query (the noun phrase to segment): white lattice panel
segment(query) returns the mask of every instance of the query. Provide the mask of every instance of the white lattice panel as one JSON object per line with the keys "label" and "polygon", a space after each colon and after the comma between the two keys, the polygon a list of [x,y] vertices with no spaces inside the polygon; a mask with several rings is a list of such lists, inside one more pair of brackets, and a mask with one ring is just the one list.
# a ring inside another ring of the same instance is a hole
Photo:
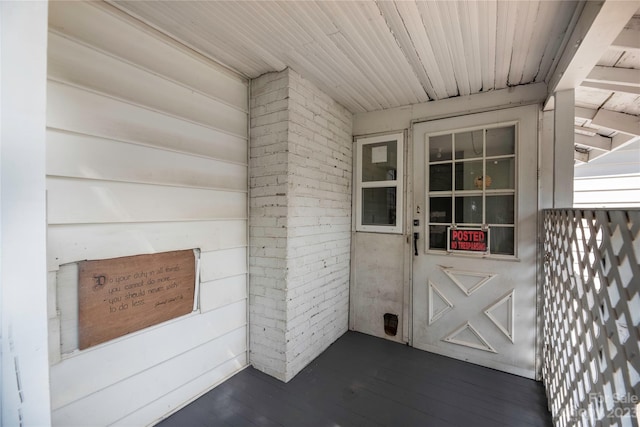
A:
{"label": "white lattice panel", "polygon": [[551,412],[556,426],[638,426],[638,417],[640,397],[640,210],[615,211],[599,210],[549,210],[544,213],[544,275],[544,352],[543,375]]}

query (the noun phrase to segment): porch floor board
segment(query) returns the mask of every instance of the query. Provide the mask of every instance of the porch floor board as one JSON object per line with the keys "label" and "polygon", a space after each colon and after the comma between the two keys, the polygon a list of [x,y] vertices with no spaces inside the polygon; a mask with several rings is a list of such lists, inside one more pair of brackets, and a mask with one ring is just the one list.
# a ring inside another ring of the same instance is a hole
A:
{"label": "porch floor board", "polygon": [[205,426],[378,426],[519,427],[552,426],[542,383],[438,355],[352,331],[346,333],[287,384],[249,367],[158,424],[162,427]]}

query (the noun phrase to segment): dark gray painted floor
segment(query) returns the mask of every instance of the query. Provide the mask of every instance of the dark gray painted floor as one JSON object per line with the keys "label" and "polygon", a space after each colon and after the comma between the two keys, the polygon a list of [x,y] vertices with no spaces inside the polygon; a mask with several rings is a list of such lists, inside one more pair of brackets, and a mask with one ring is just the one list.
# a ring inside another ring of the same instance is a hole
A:
{"label": "dark gray painted floor", "polygon": [[542,383],[414,349],[406,346],[355,332],[347,332],[292,380],[286,384],[249,367],[159,424],[163,427],[180,426],[400,426],[514,427],[521,426],[552,426]]}

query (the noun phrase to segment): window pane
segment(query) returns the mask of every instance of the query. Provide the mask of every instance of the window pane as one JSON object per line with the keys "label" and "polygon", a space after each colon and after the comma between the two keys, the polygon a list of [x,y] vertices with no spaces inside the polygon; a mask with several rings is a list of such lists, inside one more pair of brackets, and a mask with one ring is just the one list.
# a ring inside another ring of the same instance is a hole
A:
{"label": "window pane", "polygon": [[366,188],[362,189],[362,225],[396,225],[396,187],[383,187],[381,188]]}
{"label": "window pane", "polygon": [[483,212],[482,203],[482,196],[468,196],[466,197],[455,197],[455,219],[457,224],[482,224],[482,216]]}
{"label": "window pane", "polygon": [[508,127],[489,129],[486,132],[486,156],[493,156],[515,154],[515,126],[508,126]]}
{"label": "window pane", "polygon": [[514,229],[510,227],[491,227],[490,232],[490,253],[504,255],[514,255]]}
{"label": "window pane", "polygon": [[[455,165],[455,190],[482,190],[482,161],[470,161],[468,162],[457,162]],[[481,179],[478,182],[477,178]]]}
{"label": "window pane", "polygon": [[451,191],[452,187],[452,164],[438,164],[436,165],[431,165],[429,168],[429,191]]}
{"label": "window pane", "polygon": [[492,180],[490,184],[487,178],[487,190],[496,189],[515,189],[515,158],[505,158],[507,159],[487,160],[486,168],[488,177]]}
{"label": "window pane", "polygon": [[437,226],[429,226],[429,249],[446,249],[446,234],[447,226],[435,225]]}
{"label": "window pane", "polygon": [[452,216],[451,213],[452,208],[451,203],[451,198],[447,197],[431,197],[430,200],[430,217],[429,221],[437,223],[451,223]]}
{"label": "window pane", "polygon": [[446,135],[437,136],[433,137],[429,137],[429,161],[434,162],[450,160],[452,159],[452,137],[451,133]]}
{"label": "window pane", "polygon": [[455,134],[455,155],[456,159],[481,158],[483,155],[483,143],[482,130],[475,130],[477,131],[465,132]]}
{"label": "window pane", "polygon": [[396,180],[397,172],[397,141],[386,142],[371,144],[366,144],[362,146],[362,182],[381,181]]}
{"label": "window pane", "polygon": [[514,195],[506,195],[502,196],[486,196],[486,220],[488,224],[514,224]]}

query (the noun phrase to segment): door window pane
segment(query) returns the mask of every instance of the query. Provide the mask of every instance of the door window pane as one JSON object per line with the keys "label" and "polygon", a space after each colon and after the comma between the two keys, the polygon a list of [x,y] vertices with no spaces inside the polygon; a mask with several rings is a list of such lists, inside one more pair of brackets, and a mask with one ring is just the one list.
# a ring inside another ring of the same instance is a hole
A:
{"label": "door window pane", "polygon": [[366,188],[362,189],[362,225],[396,225],[396,187],[380,187],[378,188]]}
{"label": "door window pane", "polygon": [[452,208],[451,199],[450,197],[431,197],[430,200],[430,222],[435,223],[451,223],[452,216],[451,212]]}
{"label": "door window pane", "polygon": [[483,211],[482,200],[482,196],[469,196],[465,197],[455,197],[455,219],[457,224],[482,224]]}
{"label": "door window pane", "polygon": [[490,232],[490,251],[492,254],[507,255],[514,255],[514,228],[510,227],[491,227]]}
{"label": "door window pane", "polygon": [[489,129],[486,132],[486,157],[494,156],[515,154],[515,126],[510,126],[506,127]]}
{"label": "door window pane", "polygon": [[455,134],[455,159],[483,158],[483,139],[482,130],[474,130],[476,131],[464,132]]}
{"label": "door window pane", "polygon": [[486,222],[489,224],[514,224],[514,195],[503,195],[501,196],[487,196],[486,201]]}
{"label": "door window pane", "polygon": [[429,161],[432,162],[446,161],[452,159],[452,137],[451,133],[446,135],[437,136],[433,137],[429,137]]}
{"label": "door window pane", "polygon": [[429,191],[451,191],[452,187],[452,166],[449,162],[449,164],[442,164],[430,165],[429,170]]}
{"label": "door window pane", "polygon": [[446,249],[446,238],[447,226],[443,225],[433,225],[429,227],[429,249]]}
{"label": "door window pane", "polygon": [[511,157],[512,158],[489,160],[487,160],[486,165],[487,174],[491,180],[491,185],[487,179],[487,190],[500,189],[515,189],[515,158]]}
{"label": "door window pane", "polygon": [[397,180],[397,142],[394,141],[362,145],[362,182],[382,181]]}
{"label": "door window pane", "polygon": [[455,190],[482,190],[482,180],[478,181],[477,179],[481,179],[483,174],[483,162],[481,161],[456,162],[455,167]]}

